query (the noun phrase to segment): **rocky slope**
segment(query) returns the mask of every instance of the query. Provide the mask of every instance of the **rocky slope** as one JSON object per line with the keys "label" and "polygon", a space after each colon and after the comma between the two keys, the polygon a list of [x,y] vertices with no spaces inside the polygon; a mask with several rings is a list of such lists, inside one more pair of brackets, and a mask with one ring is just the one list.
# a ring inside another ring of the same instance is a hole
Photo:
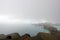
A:
{"label": "rocky slope", "polygon": [[32,37],[28,34],[23,35],[21,36],[17,33],[7,34],[9,35],[4,35],[0,34],[1,36],[0,35],[0,40],[60,40],[60,36],[56,34],[46,33],[39,32],[37,35]]}

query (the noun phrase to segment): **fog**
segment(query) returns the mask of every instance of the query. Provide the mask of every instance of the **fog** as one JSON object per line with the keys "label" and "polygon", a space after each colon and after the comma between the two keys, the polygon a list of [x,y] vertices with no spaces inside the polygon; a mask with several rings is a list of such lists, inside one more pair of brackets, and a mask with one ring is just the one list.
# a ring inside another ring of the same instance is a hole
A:
{"label": "fog", "polygon": [[[26,24],[36,23],[49,22],[53,23],[58,24],[60,23],[59,19],[60,20],[59,16],[60,18],[60,0],[0,0],[0,33],[10,33],[7,31],[12,30],[9,32],[14,31],[16,31],[18,29],[19,31],[21,28],[21,26],[20,25],[18,26],[18,24]],[[22,29],[25,28],[27,27],[22,27]],[[16,24],[17,26],[15,26]],[[14,26],[14,24],[15,24],[15,25]],[[6,26],[7,25],[9,26]],[[10,27],[10,25],[11,25],[11,26]],[[19,28],[20,26],[20,29]]]}

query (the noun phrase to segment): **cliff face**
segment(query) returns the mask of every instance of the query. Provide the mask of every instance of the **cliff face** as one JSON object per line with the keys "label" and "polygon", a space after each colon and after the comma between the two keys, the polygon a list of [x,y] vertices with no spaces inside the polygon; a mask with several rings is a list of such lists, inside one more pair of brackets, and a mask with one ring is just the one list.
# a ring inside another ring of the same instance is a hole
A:
{"label": "cliff face", "polygon": [[[0,40],[60,40],[60,36],[56,35],[55,34],[53,35],[53,34],[49,34],[49,33],[42,33],[42,32],[39,33],[35,36],[32,37],[29,34],[26,34],[21,36],[18,33],[9,34],[4,36],[4,37],[2,37],[2,39],[0,38]],[[2,35],[3,36],[3,35]],[[1,36],[0,37],[1,37]]]}

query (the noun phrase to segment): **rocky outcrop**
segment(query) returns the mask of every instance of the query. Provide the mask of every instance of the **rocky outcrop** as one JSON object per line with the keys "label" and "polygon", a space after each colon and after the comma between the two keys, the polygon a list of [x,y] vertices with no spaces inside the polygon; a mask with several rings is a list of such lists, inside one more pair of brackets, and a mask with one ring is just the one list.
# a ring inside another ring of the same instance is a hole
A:
{"label": "rocky outcrop", "polygon": [[55,35],[47,33],[38,33],[38,37],[39,36],[44,40],[58,40],[58,37]]}
{"label": "rocky outcrop", "polygon": [[21,39],[22,40],[31,40],[31,36],[28,34],[26,34],[22,36]]}
{"label": "rocky outcrop", "polygon": [[6,37],[6,35],[2,34],[0,34],[0,39],[5,39]]}
{"label": "rocky outcrop", "polygon": [[14,33],[6,35],[6,39],[13,39],[14,40],[20,38],[20,35],[17,33]]}
{"label": "rocky outcrop", "polygon": [[32,40],[43,40],[43,39],[40,35],[36,34],[38,35],[32,37]]}
{"label": "rocky outcrop", "polygon": [[55,35],[56,34],[46,33],[39,32],[37,35],[32,37],[28,34],[22,35],[21,37],[18,33],[14,33],[6,35],[1,34],[0,36],[0,40],[60,40],[60,36],[57,36],[57,34]]}
{"label": "rocky outcrop", "polygon": [[45,23],[44,25],[44,29],[48,29],[46,30],[50,31],[51,34],[54,34],[58,31],[57,28],[56,28],[51,24]]}

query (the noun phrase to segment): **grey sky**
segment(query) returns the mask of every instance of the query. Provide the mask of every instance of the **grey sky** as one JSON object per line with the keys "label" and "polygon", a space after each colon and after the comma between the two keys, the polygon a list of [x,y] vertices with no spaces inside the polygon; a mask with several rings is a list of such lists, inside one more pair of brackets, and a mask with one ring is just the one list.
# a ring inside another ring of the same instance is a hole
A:
{"label": "grey sky", "polygon": [[60,18],[60,0],[0,0],[0,14],[5,15],[12,15],[13,13],[13,16],[16,15],[14,16],[20,19],[22,18],[23,19],[35,19],[40,21],[41,19],[46,20],[57,23],[60,23],[59,19],[60,20],[59,16]]}
{"label": "grey sky", "polygon": [[[60,23],[60,0],[0,0],[0,33],[5,33],[6,34],[6,33],[11,33],[11,32],[20,32],[22,34],[23,32],[26,32],[26,30],[25,30],[27,27],[22,27],[19,24],[16,24],[16,25],[14,23],[22,23],[23,22],[23,23],[26,23],[26,22],[29,23],[29,22],[37,22],[37,21],[40,22],[45,20],[53,23]],[[31,33],[32,30],[31,29],[30,27],[28,27],[29,30],[27,30],[29,32]],[[35,27],[32,27],[33,30],[33,32],[34,30],[36,31],[39,31],[34,29],[36,29]],[[8,23],[11,23],[11,24],[8,24]],[[23,32],[21,32],[23,30]],[[8,18],[9,18],[9,19]],[[6,24],[7,23],[7,24]],[[7,25],[8,24],[8,25]],[[14,29],[13,29],[14,28]],[[38,28],[37,28],[38,29]],[[30,31],[31,30],[31,31]]]}

